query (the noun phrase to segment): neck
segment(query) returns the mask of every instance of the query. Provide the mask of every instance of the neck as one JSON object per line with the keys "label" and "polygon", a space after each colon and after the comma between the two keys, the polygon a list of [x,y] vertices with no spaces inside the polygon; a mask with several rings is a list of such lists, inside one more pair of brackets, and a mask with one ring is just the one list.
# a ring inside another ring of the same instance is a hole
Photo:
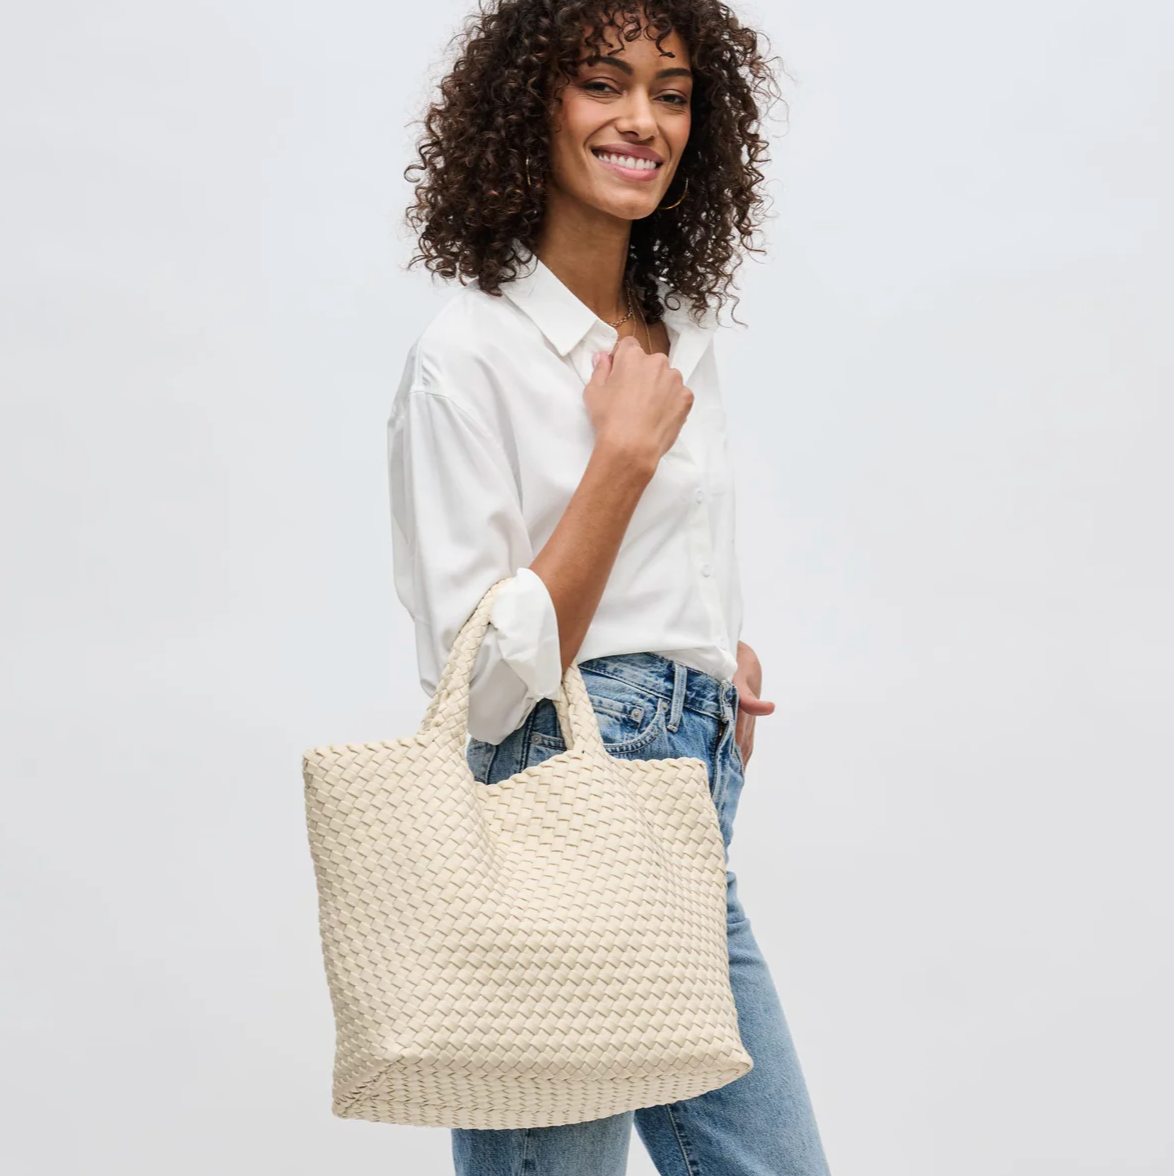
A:
{"label": "neck", "polygon": [[599,211],[579,204],[552,199],[548,203],[544,224],[535,251],[540,259],[574,295],[604,321],[610,324],[627,313],[627,298],[624,282],[629,247],[631,222],[620,218],[600,216]]}

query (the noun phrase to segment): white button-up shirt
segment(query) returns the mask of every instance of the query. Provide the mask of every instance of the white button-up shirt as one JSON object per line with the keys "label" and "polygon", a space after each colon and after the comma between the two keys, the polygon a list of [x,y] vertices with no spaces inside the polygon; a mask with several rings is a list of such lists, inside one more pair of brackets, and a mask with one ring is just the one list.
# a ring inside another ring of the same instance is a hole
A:
{"label": "white button-up shirt", "polygon": [[[591,353],[614,348],[619,333],[576,297],[534,253],[526,271],[490,297],[473,282],[443,305],[411,345],[388,423],[395,592],[414,620],[419,683],[432,696],[458,631],[489,586],[504,576],[515,576],[497,595],[471,680],[469,730],[472,737],[498,744],[524,721],[539,698],[557,698],[562,674],[556,611],[544,583],[528,566],[546,543],[582,478],[596,440],[582,392],[592,373]],[[631,517],[607,583],[575,661],[628,652],[653,651],[721,678],[732,679],[743,618],[735,544],[735,496],[713,343],[717,325],[711,309],[700,326],[690,318],[684,298],[679,309],[665,311],[671,363],[695,397],[675,444],[662,457]]]}

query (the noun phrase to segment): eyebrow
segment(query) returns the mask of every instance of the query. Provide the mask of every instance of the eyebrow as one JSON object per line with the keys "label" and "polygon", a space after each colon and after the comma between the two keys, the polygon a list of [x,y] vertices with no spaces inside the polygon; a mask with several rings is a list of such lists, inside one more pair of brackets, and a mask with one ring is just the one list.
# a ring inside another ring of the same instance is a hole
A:
{"label": "eyebrow", "polygon": [[[609,64],[615,66],[630,75],[635,72],[633,66],[626,61],[618,57],[593,54],[582,60],[580,64],[586,66],[598,64]],[[694,77],[691,69],[684,67],[670,67],[658,71],[653,77],[660,78],[668,76],[681,76]]]}

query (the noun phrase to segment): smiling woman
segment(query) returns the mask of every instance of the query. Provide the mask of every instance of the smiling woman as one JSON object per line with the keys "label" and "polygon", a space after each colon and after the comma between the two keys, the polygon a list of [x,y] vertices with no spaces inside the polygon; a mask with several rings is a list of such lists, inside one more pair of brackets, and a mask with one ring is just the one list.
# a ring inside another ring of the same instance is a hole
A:
{"label": "smiling woman", "polygon": [[[665,280],[697,312],[729,295],[741,251],[758,251],[755,240],[765,204],[760,188],[769,142],[758,130],[759,119],[781,98],[762,33],[744,26],[720,0],[673,0],[647,5],[572,0],[556,5],[535,1],[491,4],[467,26],[464,47],[440,85],[440,95],[420,120],[419,161],[407,165],[404,177],[418,181],[406,219],[415,231],[418,251],[411,260],[448,279],[473,280],[491,295],[520,272],[549,219],[550,205],[586,183],[615,215],[629,218],[633,286],[652,325],[659,320],[662,306],[654,274]],[[654,172],[598,161],[592,149],[607,147],[659,163]],[[574,124],[579,133],[577,167],[558,128]],[[640,125],[632,133],[616,134],[615,118],[628,119],[635,104]]]}
{"label": "smiling woman", "polygon": [[[609,39],[607,52],[588,51],[578,64],[574,82],[556,88],[560,103],[550,132],[551,182],[547,194],[547,213],[556,217],[566,212],[566,201],[589,202],[632,224],[655,213],[681,166],[691,140],[694,79],[687,42],[676,29],[665,29],[655,41],[648,35],[614,45]],[[627,120],[628,135],[617,136],[617,120]]]}
{"label": "smiling woman", "polygon": [[[412,261],[468,286],[427,323],[409,348],[388,425],[396,593],[414,618],[420,683],[431,695],[462,626],[489,586],[503,579],[469,683],[466,761],[480,795],[568,752],[555,704],[573,664],[578,669],[608,756],[627,761],[701,760],[724,846],[729,847],[757,719],[775,710],[761,695],[761,665],[741,634],[743,609],[735,539],[734,485],[714,343],[716,316],[758,225],[766,141],[758,132],[762,101],[777,93],[760,34],[742,25],[722,0],[652,0],[645,4],[584,0],[484,0],[423,124],[415,199],[407,214],[420,246]],[[453,1126],[451,1146],[458,1176],[534,1171],[546,1176],[620,1176],[634,1125],[662,1176],[828,1176],[819,1132],[774,982],[727,867],[726,903],[727,976],[752,1069],[705,1092],[588,1121],[488,1129]],[[521,1010],[549,1001],[551,978],[583,977],[579,990],[610,993],[605,967],[629,958],[636,927],[590,951],[552,950],[548,964],[517,977]],[[597,797],[564,819],[551,797],[539,792],[512,817],[558,862],[591,856],[582,846],[567,850],[563,830],[608,826]],[[519,891],[508,913],[533,919],[538,896]],[[683,978],[666,968],[653,991],[669,991]],[[509,1081],[531,1082],[533,1057]],[[501,924],[503,958],[511,954],[507,920]],[[593,1072],[592,1080],[614,1084],[622,1075]]]}

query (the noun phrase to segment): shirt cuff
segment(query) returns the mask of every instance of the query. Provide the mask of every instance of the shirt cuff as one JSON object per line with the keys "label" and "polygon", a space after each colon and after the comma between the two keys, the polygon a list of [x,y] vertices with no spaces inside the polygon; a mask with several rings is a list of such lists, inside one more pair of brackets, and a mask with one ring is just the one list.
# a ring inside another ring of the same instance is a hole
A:
{"label": "shirt cuff", "polygon": [[502,658],[521,679],[534,699],[558,697],[562,679],[561,651],[557,614],[544,581],[530,567],[520,567],[512,579],[500,588],[491,607],[490,622],[497,631],[497,648]]}

